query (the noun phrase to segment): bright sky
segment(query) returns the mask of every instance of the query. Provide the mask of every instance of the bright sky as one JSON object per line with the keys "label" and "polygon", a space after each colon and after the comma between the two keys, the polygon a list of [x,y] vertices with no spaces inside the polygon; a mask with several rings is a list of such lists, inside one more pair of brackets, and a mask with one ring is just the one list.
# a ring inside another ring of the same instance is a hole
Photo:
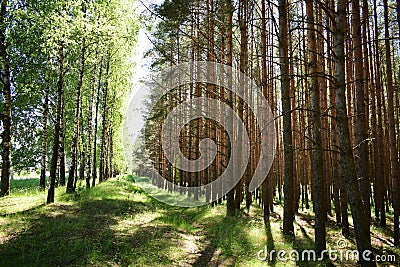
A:
{"label": "bright sky", "polygon": [[[132,57],[133,62],[137,63],[134,75],[131,78],[132,90],[130,96],[130,107],[127,112],[124,137],[125,149],[125,156],[128,162],[131,162],[131,158],[133,150],[133,144],[140,133],[140,131],[144,126],[144,121],[143,116],[140,110],[144,107],[142,101],[147,98],[148,90],[143,90],[143,84],[141,81],[145,79],[150,73],[151,58],[145,58],[145,53],[153,47],[152,44],[148,38],[149,34],[143,24],[139,31],[137,46]],[[149,7],[153,4],[159,4],[163,2],[163,0],[143,0],[135,2],[137,3],[136,12],[138,16],[148,12],[145,6]],[[125,143],[127,140],[129,144]],[[142,88],[142,90],[138,89]]]}
{"label": "bright sky", "polygon": [[[135,74],[133,75],[132,80],[134,87],[131,95],[131,99],[141,85],[140,82],[144,77],[150,73],[150,69],[149,67],[151,63],[151,59],[147,58],[144,58],[145,53],[153,47],[153,46],[148,37],[150,34],[146,31],[145,27],[141,27],[139,31],[138,41],[135,53],[133,56],[133,60],[137,63]],[[161,4],[164,0],[141,0],[136,2],[137,6],[136,7],[136,12],[138,16],[143,15],[143,13],[149,13],[146,8],[154,4]]]}

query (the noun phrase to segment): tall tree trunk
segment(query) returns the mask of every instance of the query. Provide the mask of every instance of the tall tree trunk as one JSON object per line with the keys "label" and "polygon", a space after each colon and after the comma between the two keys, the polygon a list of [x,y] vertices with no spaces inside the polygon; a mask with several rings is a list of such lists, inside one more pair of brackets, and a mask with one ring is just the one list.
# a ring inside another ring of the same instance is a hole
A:
{"label": "tall tree trunk", "polygon": [[65,176],[66,171],[65,164],[65,150],[64,125],[64,100],[62,97],[61,104],[61,112],[60,121],[59,140],[59,182],[61,186],[65,186],[66,181]]}
{"label": "tall tree trunk", "polygon": [[374,37],[375,71],[375,84],[376,92],[377,114],[379,114],[378,119],[377,141],[379,154],[379,159],[378,163],[380,167],[380,171],[377,175],[376,180],[377,185],[380,184],[377,188],[377,192],[373,192],[377,195],[377,205],[379,205],[380,216],[379,221],[382,228],[386,227],[386,223],[385,198],[385,159],[384,136],[383,123],[384,117],[380,114],[383,114],[382,107],[382,94],[381,71],[381,66],[379,48],[379,31],[377,22],[378,20],[377,6],[377,2],[378,1],[374,0]]}
{"label": "tall tree trunk", "polygon": [[74,125],[74,132],[72,140],[71,155],[71,163],[68,180],[66,192],[69,193],[73,193],[75,190],[75,173],[77,169],[77,161],[78,147],[80,124],[81,99],[83,79],[85,66],[85,54],[86,48],[85,43],[85,39],[83,36],[82,41],[81,48],[80,63],[80,67],[77,87],[76,88],[75,112]]}
{"label": "tall tree trunk", "polygon": [[54,139],[50,170],[50,182],[47,199],[47,204],[53,203],[55,195],[55,187],[57,168],[57,164],[59,156],[59,144],[60,126],[62,110],[63,85],[64,65],[64,50],[63,43],[60,44],[58,59],[59,63],[58,77],[57,86],[57,99],[56,114],[56,118],[54,130]]}
{"label": "tall tree trunk", "polygon": [[49,109],[49,100],[50,78],[50,65],[49,67],[48,74],[44,91],[44,95],[43,114],[43,125],[42,146],[41,166],[40,183],[40,187],[45,190],[46,182],[46,175],[47,153],[47,125]]}
{"label": "tall tree trunk", "polygon": [[318,255],[324,250],[326,249],[326,237],[325,220],[326,216],[325,201],[326,198],[325,193],[325,181],[323,171],[323,155],[321,133],[321,126],[320,93],[317,60],[317,56],[315,32],[314,26],[315,22],[314,15],[314,0],[306,0],[308,37],[309,63],[309,68],[311,80],[310,93],[311,91],[312,121],[312,136],[314,149],[313,150],[313,162],[314,184],[315,228],[315,248]]}
{"label": "tall tree trunk", "polygon": [[[369,94],[373,89],[373,84],[371,80],[370,69],[370,60],[369,56],[371,51],[370,49],[371,47],[369,42],[368,44],[368,40],[370,40],[369,25],[369,19],[370,17],[368,0],[363,0],[362,15],[363,49],[364,71],[363,75],[364,81],[364,105],[365,113],[364,117],[366,120],[365,130],[366,132],[364,137],[368,137],[368,129],[370,113],[371,113],[371,139],[375,141],[372,142],[368,153],[368,145],[367,148],[367,153],[372,161],[369,167],[369,171],[370,171],[367,183],[367,187],[364,193],[368,195],[368,201],[364,203],[369,216],[370,224],[371,222],[371,205],[370,201],[371,189],[371,182],[375,180],[376,174],[376,167],[381,168],[376,164],[379,160],[375,151],[377,149],[376,142],[376,132],[377,126],[376,117],[375,94],[373,96]],[[371,112],[369,110],[369,104],[371,107]],[[376,209],[376,203],[374,203],[375,207]],[[364,200],[366,197],[364,195]]]}
{"label": "tall tree trunk", "polygon": [[107,131],[108,107],[107,103],[108,95],[108,84],[110,60],[110,56],[108,56],[107,61],[105,82],[103,90],[103,98],[102,105],[103,109],[102,124],[102,135],[101,139],[100,158],[99,180],[99,182],[101,182],[107,178],[105,175],[106,161],[106,155]]}
{"label": "tall tree trunk", "polygon": [[[248,57],[248,28],[247,24],[248,16],[248,5],[247,0],[239,0],[239,24],[241,37],[240,42],[240,75],[244,75],[247,73]],[[240,207],[243,196],[243,187],[244,177],[241,177],[238,183],[235,188],[235,208],[236,212],[240,212]],[[237,135],[237,142],[239,145],[237,149],[237,158],[235,163],[236,167],[240,169],[244,168],[242,165],[242,147],[243,133],[238,128]],[[242,98],[236,97],[238,104],[238,114],[241,121],[245,120],[244,119],[244,104]],[[245,90],[247,89],[239,86],[238,90]],[[243,95],[246,92],[242,92]]]}
{"label": "tall tree trunk", "polygon": [[[80,180],[84,180],[85,173],[86,153],[86,149],[87,145],[85,141],[84,128],[83,109],[83,99],[81,96],[80,120],[80,143],[79,147],[80,151],[80,156],[79,163],[80,161],[79,174],[79,178]],[[77,180],[78,179],[75,179],[75,184]],[[74,186],[76,189],[76,184]]]}
{"label": "tall tree trunk", "polygon": [[[331,140],[332,140],[331,144],[331,148],[334,152],[332,154],[332,163],[331,167],[333,168],[333,178],[334,196],[334,200],[336,220],[336,224],[343,226],[344,222],[347,218],[347,213],[344,219],[342,213],[342,200],[343,196],[339,193],[343,192],[341,188],[341,174],[339,168],[339,164],[338,155],[336,152],[338,145],[338,137],[336,123],[333,118],[337,117],[336,116],[336,110],[334,107],[331,112]],[[334,105],[335,101],[334,83],[330,90],[330,101],[331,105]],[[346,204],[346,213],[347,211],[347,202]],[[332,77],[334,74],[332,70]]]}
{"label": "tall tree trunk", "polygon": [[[262,70],[261,79],[261,84],[263,95],[268,101],[267,72],[267,52],[266,19],[266,1],[262,0],[261,5],[261,66]],[[270,212],[269,205],[269,180],[267,176],[262,185],[262,197],[264,205],[264,220],[265,222],[269,221]],[[261,164],[265,164],[262,161]]]}
{"label": "tall tree trunk", "polygon": [[9,194],[10,188],[11,160],[11,126],[12,122],[11,113],[11,107],[12,103],[11,96],[11,88],[10,73],[9,60],[7,50],[6,38],[7,24],[7,0],[2,0],[1,4],[0,17],[0,53],[2,66],[1,75],[1,81],[3,85],[2,91],[3,95],[4,103],[2,118],[2,124],[3,131],[1,135],[2,141],[2,164],[1,179],[0,196],[4,196]]}
{"label": "tall tree trunk", "polygon": [[369,169],[368,137],[365,99],[364,90],[364,73],[362,37],[359,0],[352,0],[352,25],[353,43],[354,73],[356,96],[356,110],[357,122],[358,160],[358,174],[362,199],[364,203],[364,210],[368,217],[368,225],[370,222],[370,192]]}
{"label": "tall tree trunk", "polygon": [[[194,39],[195,37],[194,47],[193,51],[196,55],[196,60],[199,61],[201,60],[200,34],[200,16],[199,12],[195,12],[194,17],[195,34]],[[194,143],[194,151],[195,157],[197,160],[200,156],[200,152],[198,148],[201,137],[201,119],[197,119],[193,124],[194,128],[194,133],[193,131],[194,139],[193,137]],[[193,186],[196,187],[200,186],[201,180],[201,172],[197,171],[193,173]],[[196,81],[195,86],[195,97],[197,98],[201,97],[201,84]],[[199,197],[198,190],[193,191],[194,199],[197,201]],[[200,1],[197,0],[195,9],[200,10]],[[196,73],[200,73],[200,69],[198,66],[196,69]],[[196,163],[196,169],[198,169],[198,164],[200,163]],[[166,166],[169,166],[170,162],[167,162]],[[166,171],[170,169],[168,167]]]}
{"label": "tall tree trunk", "polygon": [[[114,176],[112,175],[113,169],[113,128],[114,128],[112,119],[113,117],[115,101],[115,92],[113,92],[112,97],[110,103],[108,123],[107,122],[108,127],[107,142],[107,148],[106,173],[105,171],[107,179],[108,178],[112,178]],[[169,167],[170,176],[168,177],[171,178],[172,176],[172,164],[170,164]]]}
{"label": "tall tree trunk", "polygon": [[97,80],[97,88],[96,99],[95,116],[94,120],[93,141],[93,154],[92,175],[92,187],[94,187],[96,182],[97,176],[97,141],[98,121],[98,115],[100,99],[101,82],[103,69],[103,60],[101,60],[100,63],[99,72]]}
{"label": "tall tree trunk", "polygon": [[[214,48],[215,44],[215,24],[214,15],[215,13],[214,0],[207,0],[208,20],[208,28],[209,38],[207,44],[207,61],[211,62],[215,62],[215,52]],[[218,177],[217,164],[217,156],[216,159],[211,165],[209,169],[207,180],[207,184],[212,182],[212,177]],[[216,124],[208,120],[209,130],[209,137],[217,143],[217,137]],[[207,83],[206,88],[207,86],[208,97],[216,98],[217,89],[215,84]],[[216,186],[213,186],[210,190],[206,192],[206,202],[210,201],[211,197],[215,197],[217,190]],[[177,45],[177,52],[178,64],[180,64],[180,49],[179,34],[178,32]],[[212,105],[208,107],[211,112],[217,112],[217,106],[214,104],[210,104]],[[209,77],[215,77],[215,70],[207,70]],[[179,87],[179,102],[182,98],[182,87]],[[216,204],[213,201],[211,205]]]}
{"label": "tall tree trunk", "polygon": [[95,63],[93,73],[93,77],[92,84],[91,93],[88,105],[87,126],[87,150],[86,171],[86,188],[90,190],[90,180],[92,173],[91,174],[92,160],[92,135],[93,129],[92,125],[93,115],[94,97],[96,88],[96,79],[98,74],[99,76],[101,71],[97,69],[98,51],[98,47],[96,50]]}
{"label": "tall tree trunk", "polygon": [[114,166],[113,162],[114,158],[113,137],[113,127],[110,128],[109,139],[109,172],[108,177],[112,178],[113,176],[114,178]]}
{"label": "tall tree trunk", "polygon": [[284,208],[283,229],[283,233],[287,235],[294,235],[294,212],[293,205],[294,195],[293,164],[294,160],[293,155],[293,150],[291,110],[290,87],[289,67],[288,48],[288,5],[287,0],[278,0],[279,22],[279,53],[280,57],[281,85],[282,110],[283,114],[283,131],[284,153]]}
{"label": "tall tree trunk", "polygon": [[[335,83],[336,105],[337,115],[336,119],[339,135],[339,148],[341,153],[341,157],[351,209],[354,225],[358,251],[362,256],[365,250],[370,250],[372,254],[371,239],[368,218],[364,208],[356,172],[352,149],[350,141],[349,128],[347,113],[345,91],[345,65],[344,42],[344,38],[346,31],[346,14],[347,0],[338,0],[337,4],[336,25],[334,33],[335,61]],[[374,262],[370,261],[366,261],[362,257],[361,262],[362,266],[376,266]]]}
{"label": "tall tree trunk", "polygon": [[[226,26],[226,63],[228,66],[232,66],[233,60],[233,29],[232,20],[233,16],[234,8],[233,4],[231,0],[226,0],[226,8],[225,12]],[[228,192],[227,197],[227,215],[234,215],[235,213],[234,192],[234,188]],[[232,143],[230,142],[234,141],[226,137],[226,149],[227,147],[226,156],[226,165],[229,161],[234,159],[231,157]],[[233,98],[232,93],[229,89],[227,92],[227,104],[233,109]],[[233,118],[227,118],[227,127],[233,127],[232,120]],[[227,173],[228,181],[232,182],[231,178],[232,180],[233,173]],[[232,84],[232,77],[227,77],[228,81],[228,84]],[[229,172],[232,171],[228,168]]]}

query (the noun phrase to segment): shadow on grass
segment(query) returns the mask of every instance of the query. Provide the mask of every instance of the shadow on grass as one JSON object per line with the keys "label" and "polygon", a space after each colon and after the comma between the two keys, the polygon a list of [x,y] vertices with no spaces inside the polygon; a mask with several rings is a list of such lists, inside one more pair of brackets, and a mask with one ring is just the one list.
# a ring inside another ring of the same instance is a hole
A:
{"label": "shadow on grass", "polygon": [[[142,266],[167,265],[173,265],[173,261],[170,257],[170,250],[171,242],[167,237],[173,234],[174,228],[168,225],[155,222],[157,218],[155,211],[163,208],[163,204],[151,200],[144,195],[138,194],[145,201],[138,201],[128,198],[133,195],[127,194],[127,199],[106,198],[113,194],[124,194],[135,191],[135,187],[128,183],[121,183],[117,181],[108,181],[108,185],[88,191],[83,190],[74,195],[63,195],[58,199],[62,204],[57,203],[44,207],[37,207],[23,213],[8,216],[9,223],[16,221],[25,221],[26,225],[23,230],[13,234],[9,234],[6,239],[1,240],[0,255],[0,266],[80,266],[84,265],[93,266],[127,266],[133,264]],[[141,220],[145,213],[155,215],[144,223],[138,224],[132,223],[132,220]]]}
{"label": "shadow on grass", "polygon": [[217,249],[212,243],[208,243],[206,247],[201,251],[200,256],[196,258],[195,262],[192,265],[192,266],[197,267],[208,266],[212,266],[212,259]]}
{"label": "shadow on grass", "polygon": [[328,267],[332,267],[336,266],[328,259],[320,260],[313,260],[318,258],[319,256],[314,254],[315,245],[313,240],[308,234],[302,225],[298,225],[300,228],[303,237],[295,236],[297,237],[291,236],[283,236],[286,244],[291,244],[293,251],[287,251],[287,257],[294,259],[296,259],[296,266],[307,267],[320,267],[324,266]]}
{"label": "shadow on grass", "polygon": [[20,211],[8,213],[0,213],[0,217],[14,216],[26,214],[34,212],[34,211],[39,209],[45,206],[45,203],[40,203],[42,204],[37,204],[37,205],[27,209],[24,209]]}
{"label": "shadow on grass", "polygon": [[[40,213],[35,210],[30,211],[28,218],[30,227],[18,235],[10,239],[3,244],[0,250],[0,266],[54,266],[77,265],[88,263],[98,254],[105,259],[110,260],[115,260],[117,253],[122,247],[114,244],[121,244],[128,245],[123,242],[119,242],[119,236],[111,230],[110,226],[117,224],[116,216],[120,215],[128,210],[131,215],[137,214],[146,211],[142,203],[136,203],[132,201],[110,200],[98,200],[94,201],[86,201],[79,205],[65,205],[55,204],[48,206],[44,212]],[[132,247],[139,242],[133,242],[135,239],[135,233],[132,237]],[[141,240],[147,235],[140,235]]]}
{"label": "shadow on grass", "polygon": [[[273,237],[271,229],[271,225],[269,221],[266,221],[265,224],[265,230],[267,238],[267,251],[271,252],[271,251],[275,250],[275,246]],[[269,263],[271,266],[275,266],[276,264],[276,254],[272,254],[272,256],[268,258]]]}
{"label": "shadow on grass", "polygon": [[246,218],[233,216],[226,216],[218,219],[220,221],[213,224],[208,228],[205,229],[205,233],[208,239],[209,239],[214,251],[218,249],[220,252],[217,259],[214,260],[212,265],[218,266],[221,264],[225,266],[228,265],[230,266],[235,265],[238,257],[255,258],[254,251],[258,250],[253,246],[247,232],[249,222]]}

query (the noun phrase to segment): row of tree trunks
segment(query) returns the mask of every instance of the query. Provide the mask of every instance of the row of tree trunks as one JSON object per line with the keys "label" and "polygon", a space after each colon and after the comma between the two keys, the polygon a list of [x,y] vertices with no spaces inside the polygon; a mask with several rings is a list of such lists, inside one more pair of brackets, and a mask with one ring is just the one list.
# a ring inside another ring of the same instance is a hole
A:
{"label": "row of tree trunks", "polygon": [[394,245],[399,247],[400,237],[399,227],[400,205],[400,198],[399,194],[400,180],[400,172],[398,159],[397,140],[395,116],[394,103],[393,75],[391,53],[391,49],[389,28],[388,7],[388,0],[383,0],[384,8],[385,32],[385,42],[386,60],[387,100],[388,110],[389,134],[389,140],[390,144],[389,148],[390,154],[390,160],[392,184],[392,192],[393,200],[392,198],[394,213]]}
{"label": "row of tree trunks", "polygon": [[47,125],[49,110],[49,102],[50,80],[50,70],[49,68],[49,72],[47,75],[46,85],[44,89],[44,94],[43,115],[43,126],[42,147],[42,151],[41,166],[40,183],[40,187],[45,190],[46,184],[46,175],[47,153]]}
{"label": "row of tree trunks", "polygon": [[[97,175],[97,141],[98,115],[101,106],[103,110],[102,125],[106,126],[109,120],[108,113],[104,112],[108,107],[110,101],[103,102],[108,82],[102,83],[103,64],[103,60],[99,60],[100,62],[99,66],[93,75],[91,91],[91,99],[88,104],[88,110],[86,119],[87,125],[84,127],[82,90],[83,86],[83,76],[85,65],[85,49],[83,40],[81,54],[81,62],[75,101],[79,99],[76,103],[75,110],[75,119],[72,152],[74,151],[74,145],[76,140],[76,147],[75,164],[71,163],[67,188],[67,192],[71,193],[75,191],[76,185],[78,178],[83,179],[86,170],[86,189],[95,186]],[[58,184],[65,185],[65,173],[64,136],[64,121],[63,117],[64,109],[64,103],[62,93],[60,100],[60,107],[56,107],[60,109],[60,114],[57,114],[55,131],[58,137],[54,139],[58,144],[58,150],[55,152],[53,144],[51,166],[53,159],[53,155],[57,154],[55,169],[54,187],[52,184],[52,174],[50,170],[49,192],[54,192],[54,189]],[[113,175],[113,161],[112,130],[102,127],[102,141],[103,145],[100,149],[100,154],[103,155],[103,165],[101,165],[99,173],[103,180]],[[57,88],[62,91],[63,75],[59,74]],[[51,193],[49,199],[49,203],[55,200]],[[106,64],[107,69],[106,72],[109,73],[109,63]],[[43,150],[42,161],[46,155]],[[46,145],[43,139],[42,149]],[[77,177],[78,169],[78,161],[79,163],[79,174]],[[94,111],[94,123],[92,115]],[[59,72],[63,71],[60,66]],[[65,54],[62,59],[64,62]]]}
{"label": "row of tree trunks", "polygon": [[[386,213],[395,198],[396,188],[388,162],[392,159],[388,142],[399,143],[389,138],[389,112],[394,114],[394,125],[398,128],[398,92],[393,92],[393,112],[389,108],[386,96],[387,75],[381,72],[389,59],[381,58],[384,40],[379,34],[379,22],[385,18],[373,19],[368,13],[372,0],[343,2],[346,6],[341,28],[343,32],[338,34],[336,25],[338,1],[280,1],[277,6],[267,1],[260,1],[260,8],[254,2],[240,1],[233,12],[231,1],[216,2],[209,0],[203,7],[198,1],[194,2],[186,24],[173,29],[173,45],[168,46],[170,65],[174,65],[177,59],[198,60],[207,54],[207,60],[233,65],[236,60],[238,69],[254,79],[276,115],[278,152],[270,173],[263,184],[253,195],[247,190],[262,145],[257,138],[259,129],[246,104],[241,102],[241,98],[218,86],[193,84],[179,88],[179,95],[191,99],[201,96],[216,97],[232,107],[243,120],[248,130],[251,145],[249,163],[241,180],[227,196],[227,215],[237,214],[244,199],[248,210],[254,197],[263,208],[265,221],[268,221],[275,199],[281,201],[284,188],[284,232],[290,235],[295,213],[300,212],[299,207],[309,209],[311,198],[316,216],[316,250],[320,252],[326,247],[325,226],[328,215],[335,216],[344,236],[349,237],[348,204],[358,210],[357,221],[364,221],[365,226],[359,226],[358,233],[369,230],[371,205],[375,205],[375,212],[382,226],[386,225]],[[234,161],[234,174],[242,168],[243,157],[231,158],[231,144],[227,135],[213,128],[213,123],[201,120],[191,122],[180,139],[187,144],[186,150],[191,160],[199,157],[198,144],[201,138],[211,137],[218,143],[218,153],[216,161],[207,171],[195,174],[177,170],[167,160],[159,146],[154,155],[155,164],[167,178],[184,186],[207,184],[226,168],[229,161]],[[344,99],[337,99],[337,57],[335,40],[343,33],[343,78]],[[392,63],[397,58],[389,37],[389,56]],[[221,113],[221,124],[230,126],[221,106],[216,109]],[[172,106],[165,109],[167,111],[180,102],[170,96],[166,101]],[[337,122],[337,117],[347,121],[348,138],[344,136],[343,121]],[[214,188],[205,193],[207,198],[217,195],[219,188]],[[275,74],[278,65],[275,57],[279,47],[280,71]],[[238,22],[238,32],[231,32],[232,25]],[[277,85],[280,89],[281,100],[277,101],[273,98],[278,95]],[[340,115],[336,108],[338,103],[343,104]],[[279,10],[279,25],[274,18]],[[388,32],[393,31],[393,25],[388,25]],[[347,191],[356,192],[360,197],[352,195]],[[245,90],[243,94],[252,94],[251,90]],[[241,135],[234,129],[239,141]],[[182,43],[175,50],[172,46]],[[257,104],[258,99],[250,97]],[[371,189],[372,182],[374,190],[373,195]],[[353,157],[353,163],[347,161]]]}

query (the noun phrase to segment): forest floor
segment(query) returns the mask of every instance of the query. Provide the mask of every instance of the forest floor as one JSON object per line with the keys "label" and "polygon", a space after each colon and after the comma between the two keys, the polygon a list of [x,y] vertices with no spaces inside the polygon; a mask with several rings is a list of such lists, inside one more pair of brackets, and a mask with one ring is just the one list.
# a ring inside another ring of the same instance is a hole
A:
{"label": "forest floor", "polygon": [[[132,176],[121,176],[102,183],[90,190],[79,189],[76,194],[64,194],[64,188],[58,188],[56,192],[56,204],[44,205],[46,193],[38,189],[38,179],[12,181],[12,194],[0,200],[0,266],[233,266],[357,266],[354,260],[340,260],[340,253],[337,260],[326,260],[321,262],[299,261],[289,259],[284,262],[278,260],[276,252],[271,260],[261,261],[256,254],[265,257],[264,251],[283,250],[289,253],[293,250],[301,251],[313,249],[313,214],[309,212],[302,212],[296,216],[295,230],[296,238],[284,237],[281,232],[282,222],[282,205],[275,205],[275,213],[271,217],[269,225],[265,225],[262,218],[262,211],[256,204],[251,207],[250,212],[244,211],[236,217],[225,217],[225,204],[214,207],[179,208],[166,205],[155,200],[145,194],[134,182]],[[400,250],[391,247],[390,232],[372,226],[372,239],[376,255],[395,255],[396,261],[381,263],[378,266],[400,266]],[[338,250],[337,246],[345,245],[348,250],[356,249],[354,237],[344,241],[339,227],[330,219],[327,234],[328,248]]]}

